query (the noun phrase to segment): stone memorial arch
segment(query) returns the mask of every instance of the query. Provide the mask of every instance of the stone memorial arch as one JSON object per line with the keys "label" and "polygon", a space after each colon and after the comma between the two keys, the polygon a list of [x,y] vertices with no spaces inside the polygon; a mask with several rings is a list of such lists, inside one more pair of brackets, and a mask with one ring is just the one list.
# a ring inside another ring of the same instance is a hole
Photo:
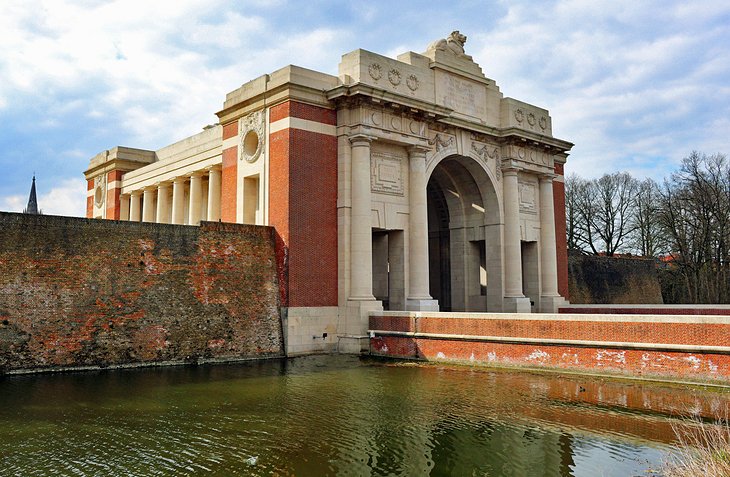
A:
{"label": "stone memorial arch", "polygon": [[272,226],[282,247],[280,257],[287,269],[280,275],[281,311],[289,354],[326,350],[357,350],[365,340],[370,310],[475,312],[554,312],[567,295],[567,258],[565,238],[563,167],[572,144],[552,136],[552,121],[548,110],[505,96],[465,51],[466,37],[457,31],[431,44],[423,53],[408,52],[393,58],[358,49],[342,56],[337,77],[291,65],[253,80],[227,94],[217,124],[205,127],[201,133],[155,151],[116,146],[93,157],[87,171],[87,217],[187,225],[218,221]]}
{"label": "stone memorial arch", "polygon": [[[552,312],[564,301],[558,289],[558,271],[555,204],[563,208],[563,199],[555,194],[553,182],[561,171],[571,144],[552,137],[551,118],[546,110],[509,98],[504,98],[493,80],[487,78],[463,49],[466,37],[454,31],[448,38],[433,43],[423,54],[407,53],[394,60],[359,49],[343,57],[339,75],[348,82],[327,94],[338,105],[339,161],[345,170],[340,181],[340,255],[341,298],[348,301],[350,315],[381,306],[389,310],[476,312]],[[557,222],[560,233],[564,233],[564,223]]]}

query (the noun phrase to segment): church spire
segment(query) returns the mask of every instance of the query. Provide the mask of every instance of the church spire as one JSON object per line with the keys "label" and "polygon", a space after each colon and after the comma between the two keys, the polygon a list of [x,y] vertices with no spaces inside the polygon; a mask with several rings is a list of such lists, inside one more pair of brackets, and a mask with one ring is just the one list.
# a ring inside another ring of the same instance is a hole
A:
{"label": "church spire", "polygon": [[23,213],[29,214],[33,214],[38,215],[39,213],[37,201],[36,189],[35,180],[35,175],[33,175],[32,184],[29,198],[27,206]]}

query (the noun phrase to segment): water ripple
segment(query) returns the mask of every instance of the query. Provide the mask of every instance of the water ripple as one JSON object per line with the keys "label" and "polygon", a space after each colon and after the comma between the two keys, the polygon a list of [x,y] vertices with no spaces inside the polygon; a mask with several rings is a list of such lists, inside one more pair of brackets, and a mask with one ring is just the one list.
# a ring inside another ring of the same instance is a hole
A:
{"label": "water ripple", "polygon": [[138,476],[209,475],[633,475],[660,464],[673,440],[671,425],[685,402],[702,411],[729,403],[727,394],[603,381],[593,382],[572,378],[433,366],[404,366],[362,361],[352,357],[312,357],[247,365],[146,370],[8,378],[0,381],[0,475]]}

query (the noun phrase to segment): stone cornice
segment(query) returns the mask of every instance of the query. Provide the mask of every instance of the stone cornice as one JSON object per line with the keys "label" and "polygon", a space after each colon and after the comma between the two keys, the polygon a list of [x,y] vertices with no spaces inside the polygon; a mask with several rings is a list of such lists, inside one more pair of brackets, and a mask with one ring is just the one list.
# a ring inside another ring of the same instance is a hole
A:
{"label": "stone cornice", "polygon": [[386,105],[393,104],[397,104],[402,108],[410,109],[412,112],[422,114],[433,119],[439,119],[447,117],[453,113],[452,109],[399,94],[364,84],[359,83],[354,85],[341,85],[326,92],[327,98],[332,101],[338,101],[369,98],[371,103]]}

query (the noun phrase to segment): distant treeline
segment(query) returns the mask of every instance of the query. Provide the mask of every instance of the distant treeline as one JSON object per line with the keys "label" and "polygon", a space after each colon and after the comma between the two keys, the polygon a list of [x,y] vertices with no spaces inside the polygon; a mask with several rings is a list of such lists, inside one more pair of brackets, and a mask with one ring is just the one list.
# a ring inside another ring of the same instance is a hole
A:
{"label": "distant treeline", "polygon": [[629,254],[658,259],[660,266],[660,279],[665,303],[730,303],[730,164],[724,154],[709,155],[693,152],[684,158],[678,170],[659,182],[650,178],[639,180],[624,172],[607,174],[597,179],[588,180],[573,174],[566,177],[566,226],[568,248],[590,254]]}

